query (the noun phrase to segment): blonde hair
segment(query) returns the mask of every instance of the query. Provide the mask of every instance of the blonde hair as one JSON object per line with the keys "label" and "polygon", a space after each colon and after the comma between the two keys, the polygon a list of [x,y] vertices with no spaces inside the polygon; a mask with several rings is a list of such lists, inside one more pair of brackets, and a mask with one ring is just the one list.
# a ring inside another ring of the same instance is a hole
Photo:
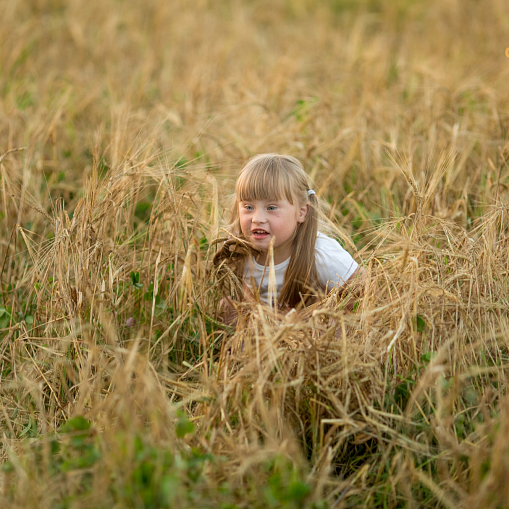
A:
{"label": "blonde hair", "polygon": [[[284,283],[278,298],[279,307],[298,307],[301,303],[308,304],[314,299],[314,295],[318,289],[324,289],[319,282],[315,260],[315,247],[318,230],[319,214],[317,197],[313,192],[309,197],[308,192],[311,188],[311,181],[299,160],[289,155],[267,154],[260,154],[250,159],[239,174],[236,185],[234,202],[232,208],[232,229],[239,238],[245,240],[242,234],[239,216],[239,202],[255,200],[278,200],[285,199],[297,207],[310,203],[310,207],[303,223],[299,223],[292,243],[292,253],[285,275]],[[242,279],[243,269],[236,274]]]}

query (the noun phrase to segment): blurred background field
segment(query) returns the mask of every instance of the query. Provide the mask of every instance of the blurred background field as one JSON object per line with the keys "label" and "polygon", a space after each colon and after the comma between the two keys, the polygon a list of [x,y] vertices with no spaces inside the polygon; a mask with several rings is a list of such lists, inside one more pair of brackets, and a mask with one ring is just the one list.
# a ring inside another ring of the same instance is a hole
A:
{"label": "blurred background field", "polygon": [[[3,508],[156,508],[509,507],[509,398],[506,385],[509,372],[508,255],[509,135],[509,3],[504,0],[356,0],[195,0],[72,0],[0,0],[0,459],[0,503]],[[225,223],[236,174],[250,156],[263,152],[289,153],[300,159],[312,177],[338,239],[367,270],[365,296],[352,313],[343,309],[348,296],[331,295],[315,309],[286,318],[250,305],[235,329],[217,321],[220,286],[210,264]]]}

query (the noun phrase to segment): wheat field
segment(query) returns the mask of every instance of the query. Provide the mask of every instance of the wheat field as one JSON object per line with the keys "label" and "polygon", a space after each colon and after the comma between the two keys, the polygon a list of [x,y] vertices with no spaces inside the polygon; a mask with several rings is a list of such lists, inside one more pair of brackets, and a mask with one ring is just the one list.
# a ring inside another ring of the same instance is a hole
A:
{"label": "wheat field", "polygon": [[[509,396],[506,385],[509,374],[509,56],[509,4],[504,0],[322,0],[168,0],[1,0],[0,35],[0,507],[5,508],[296,508],[399,507],[509,508]],[[229,274],[215,271],[211,262],[224,237],[236,174],[250,156],[264,152],[288,153],[300,159],[314,181],[331,231],[367,272],[363,297],[348,311],[352,296],[333,292],[319,305],[287,315],[244,302],[236,326],[222,324],[217,305],[227,289],[235,290]]]}

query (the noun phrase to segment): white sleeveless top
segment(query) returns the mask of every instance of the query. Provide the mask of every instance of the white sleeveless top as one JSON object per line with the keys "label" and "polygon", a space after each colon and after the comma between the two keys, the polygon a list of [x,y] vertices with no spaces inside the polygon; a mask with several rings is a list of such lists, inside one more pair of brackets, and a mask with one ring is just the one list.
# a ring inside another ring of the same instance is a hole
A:
{"label": "white sleeveless top", "polygon": [[[316,257],[315,259],[319,282],[329,291],[335,286],[343,286],[345,283],[356,270],[358,265],[349,253],[335,240],[319,232],[317,236],[315,248]],[[256,288],[260,288],[260,299],[268,304],[269,268],[257,263],[252,256],[246,262],[244,272],[244,280],[251,289],[253,280]],[[274,266],[276,279],[277,296],[279,297],[284,281],[285,272],[289,264],[290,258],[283,262]]]}

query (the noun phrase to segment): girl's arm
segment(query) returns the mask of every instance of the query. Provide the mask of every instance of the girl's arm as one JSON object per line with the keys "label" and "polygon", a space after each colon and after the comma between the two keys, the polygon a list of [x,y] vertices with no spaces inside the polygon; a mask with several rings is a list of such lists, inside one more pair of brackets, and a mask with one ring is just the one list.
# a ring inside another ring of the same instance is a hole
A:
{"label": "girl's arm", "polygon": [[218,319],[222,322],[227,325],[235,326],[238,319],[238,313],[233,300],[231,297],[225,297],[219,302],[218,309]]}
{"label": "girl's arm", "polygon": [[[239,313],[237,306],[239,302],[234,300],[229,296],[222,299],[219,303],[218,310],[219,320],[228,325],[235,327],[238,321]],[[243,302],[254,302],[255,300],[252,292],[250,287],[244,282],[243,285]]]}
{"label": "girl's arm", "polygon": [[316,264],[319,280],[327,286],[329,281],[336,284],[339,288],[339,296],[348,296],[345,308],[351,310],[358,299],[362,298],[366,274],[363,268],[358,265],[351,256],[337,241],[322,234],[319,234],[316,242]]}
{"label": "girl's arm", "polygon": [[366,272],[363,267],[359,266],[358,266],[354,273],[350,276],[346,283],[347,283],[347,286],[354,285],[357,289],[358,287],[361,292],[363,292],[366,275]]}
{"label": "girl's arm", "polygon": [[357,300],[363,297],[366,278],[367,273],[362,266],[358,266],[354,273],[350,276],[342,290],[340,294],[346,293],[349,297],[347,302],[344,308],[345,310],[352,311]]}

